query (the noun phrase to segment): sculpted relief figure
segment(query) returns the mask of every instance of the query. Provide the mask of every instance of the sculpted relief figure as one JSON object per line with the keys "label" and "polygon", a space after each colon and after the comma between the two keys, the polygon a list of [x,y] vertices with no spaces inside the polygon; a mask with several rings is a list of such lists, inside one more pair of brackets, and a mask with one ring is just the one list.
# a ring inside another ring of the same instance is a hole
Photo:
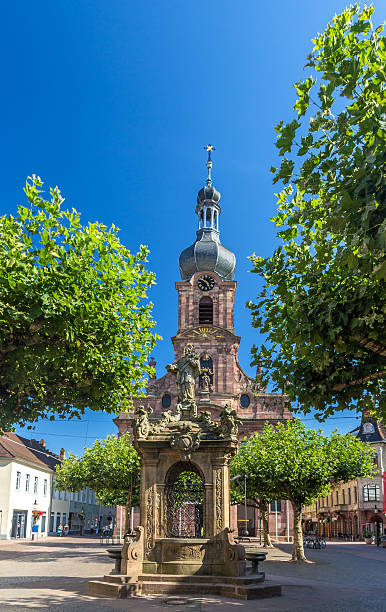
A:
{"label": "sculpted relief figure", "polygon": [[228,403],[220,414],[220,425],[221,433],[223,437],[236,437],[238,432],[238,424],[243,422],[237,415],[236,410],[231,410]]}
{"label": "sculpted relief figure", "polygon": [[132,422],[133,433],[135,438],[145,438],[149,435],[150,426],[148,418],[152,412],[152,408],[145,409],[144,406],[139,406],[134,413],[134,418]]}
{"label": "sculpted relief figure", "polygon": [[210,377],[213,373],[211,370],[205,369],[201,377],[201,382],[200,386],[203,391],[209,391],[211,390]]}
{"label": "sculpted relief figure", "polygon": [[191,345],[187,345],[184,350],[184,354],[176,363],[167,365],[166,370],[176,376],[176,382],[177,386],[179,403],[183,405],[194,405],[195,401],[195,381],[201,372],[199,356],[195,353],[193,348]]}

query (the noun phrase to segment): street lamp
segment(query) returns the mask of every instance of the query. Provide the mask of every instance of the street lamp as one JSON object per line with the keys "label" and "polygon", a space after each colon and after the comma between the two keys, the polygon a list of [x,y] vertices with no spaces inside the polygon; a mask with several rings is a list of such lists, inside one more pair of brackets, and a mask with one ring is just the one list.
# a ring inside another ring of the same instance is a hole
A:
{"label": "street lamp", "polygon": [[380,521],[378,515],[378,510],[377,505],[375,505],[374,510],[374,514],[375,514],[374,518],[375,526],[375,538],[376,544],[379,548],[380,544]]}
{"label": "street lamp", "polygon": [[37,537],[38,529],[37,522],[38,512],[37,507],[38,509],[38,504],[36,498],[32,506],[32,524],[31,528],[32,536],[32,540],[36,539],[35,538],[35,533]]}
{"label": "street lamp", "polygon": [[[247,509],[247,478],[248,478],[246,474],[244,474],[244,516],[245,514],[244,521],[245,525],[244,530],[244,536],[247,537],[249,536],[248,526]],[[240,475],[236,475],[230,479],[232,481],[230,482],[237,480],[243,476],[239,474]]]}

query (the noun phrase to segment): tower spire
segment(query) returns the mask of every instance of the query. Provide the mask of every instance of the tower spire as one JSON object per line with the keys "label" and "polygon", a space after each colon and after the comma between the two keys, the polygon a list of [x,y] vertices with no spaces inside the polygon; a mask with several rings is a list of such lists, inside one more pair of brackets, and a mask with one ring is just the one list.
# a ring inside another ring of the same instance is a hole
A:
{"label": "tower spire", "polygon": [[197,205],[195,211],[198,218],[198,224],[195,243],[181,253],[179,261],[182,280],[190,280],[197,271],[206,270],[213,270],[224,280],[233,280],[235,269],[235,255],[220,243],[219,216],[221,211],[219,191],[213,186],[211,174],[212,164],[211,154],[215,149],[214,145],[209,144],[203,147],[208,155],[206,165],[208,172],[206,183],[197,193]]}
{"label": "tower spire", "polygon": [[214,145],[209,144],[203,147],[208,153],[208,159],[206,165],[206,166],[208,170],[208,176],[206,180],[206,184],[209,186],[212,185],[212,180],[211,175],[212,165],[211,154],[215,149]]}

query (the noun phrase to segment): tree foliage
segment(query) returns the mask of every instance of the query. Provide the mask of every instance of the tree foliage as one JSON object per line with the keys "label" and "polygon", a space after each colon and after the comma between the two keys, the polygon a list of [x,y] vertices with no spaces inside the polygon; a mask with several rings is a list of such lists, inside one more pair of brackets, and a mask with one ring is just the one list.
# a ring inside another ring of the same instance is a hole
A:
{"label": "tree foliage", "polygon": [[98,222],[81,225],[79,212],[61,209],[63,199],[58,188],[50,189],[50,201],[43,200],[40,179],[35,176],[27,180],[25,190],[29,205],[18,206],[16,215],[0,216],[0,427],[6,430],[18,423],[33,422],[42,417],[58,418],[77,417],[88,407],[93,410],[118,411],[129,395],[139,395],[151,369],[147,363],[148,353],[154,346],[157,336],[152,333],[151,304],[146,301],[146,291],[154,282],[154,275],[145,268],[148,251],[144,246],[134,255],[120,243],[116,226],[109,228]]}
{"label": "tree foliage", "polygon": [[254,356],[272,377],[276,389],[285,389],[291,400],[298,400],[305,412],[314,407],[319,418],[324,418],[338,409],[375,407],[381,417],[386,415],[386,153],[386,38],[382,35],[383,26],[374,29],[371,19],[373,8],[354,5],[335,17],[324,32],[316,37],[306,65],[310,75],[295,85],[297,96],[294,108],[298,116],[286,124],[282,120],[276,128],[281,167],[272,169],[275,183],[281,181],[284,188],[278,196],[277,213],[272,220],[279,229],[280,245],[268,259],[252,255],[253,271],[265,278],[265,286],[256,303],[250,303],[253,325],[267,335],[270,347],[254,348]]}
{"label": "tree foliage", "polygon": [[182,471],[173,484],[173,503],[177,508],[181,507],[185,504],[192,504],[203,505],[204,489],[202,478],[196,473],[192,471]]}
{"label": "tree foliage", "polygon": [[78,491],[86,487],[91,488],[96,494],[100,502],[104,505],[127,505],[129,500],[130,505],[139,505],[139,481],[140,467],[138,453],[131,444],[129,435],[125,434],[119,437],[111,435],[104,440],[96,440],[91,448],[86,448],[82,457],[77,457],[71,454],[56,469],[55,481],[58,489],[74,491]]}
{"label": "tree foliage", "polygon": [[319,497],[328,495],[333,485],[374,474],[374,454],[371,447],[350,435],[342,435],[335,432],[328,438],[324,436],[321,431],[309,430],[298,420],[292,420],[284,424],[280,423],[275,427],[266,423],[262,434],[257,433],[242,445],[239,452],[232,461],[232,471],[247,476],[247,494],[251,499],[264,497],[268,500],[283,499],[291,501],[294,512],[294,539],[293,560],[304,560],[301,526],[301,514],[302,506],[311,504]]}

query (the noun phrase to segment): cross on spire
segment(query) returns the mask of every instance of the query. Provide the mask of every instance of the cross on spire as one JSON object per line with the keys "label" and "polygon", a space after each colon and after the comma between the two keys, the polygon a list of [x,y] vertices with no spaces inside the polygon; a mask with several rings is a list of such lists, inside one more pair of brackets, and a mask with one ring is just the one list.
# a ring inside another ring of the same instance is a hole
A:
{"label": "cross on spire", "polygon": [[211,154],[215,149],[214,145],[209,144],[205,146],[204,145],[204,150],[206,150],[208,154],[208,159],[206,165],[208,170],[207,185],[211,185],[212,181],[211,176],[212,162],[211,158]]}
{"label": "cross on spire", "polygon": [[204,151],[205,149],[208,153],[208,162],[211,161],[211,152],[215,150],[215,147],[213,145],[209,144],[205,146],[204,147]]}

